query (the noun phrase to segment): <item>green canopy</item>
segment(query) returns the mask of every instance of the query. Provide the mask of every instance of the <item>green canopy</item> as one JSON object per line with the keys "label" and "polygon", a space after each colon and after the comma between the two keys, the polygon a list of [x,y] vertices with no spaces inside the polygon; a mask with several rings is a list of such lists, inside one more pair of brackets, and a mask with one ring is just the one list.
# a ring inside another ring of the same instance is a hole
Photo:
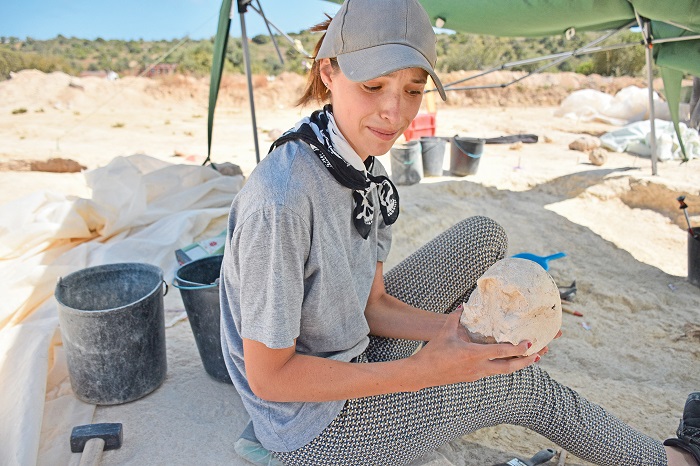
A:
{"label": "green canopy", "polygon": [[[569,30],[582,31],[598,31],[616,29],[637,20],[637,16],[651,21],[651,33],[655,39],[700,35],[700,0],[677,0],[670,2],[655,0],[439,0],[420,0],[423,6],[434,21],[440,18],[444,21],[444,28],[468,33],[516,37],[535,37],[562,34]],[[700,40],[655,45],[655,58],[657,65],[671,67],[690,74],[700,75]],[[343,0],[328,0],[342,5]],[[666,58],[667,54],[680,59]]]}
{"label": "green canopy", "polygon": [[[640,22],[649,21],[647,40],[652,43],[654,62],[660,67],[665,91],[665,95],[683,154],[685,153],[679,127],[679,106],[681,82],[684,74],[700,75],[700,0],[681,0],[670,2],[654,0],[470,0],[466,2],[455,0],[425,0],[421,2],[432,19],[445,21],[443,27],[464,32],[502,36],[520,36],[527,37],[563,34],[569,31],[607,30],[623,27],[633,21]],[[652,153],[652,172],[656,175],[656,158]],[[678,40],[689,36],[696,40]]]}
{"label": "green canopy", "polygon": [[[653,52],[654,63],[660,67],[668,102],[677,132],[681,79],[686,74],[700,76],[700,0],[675,0],[671,2],[651,0],[419,0],[433,21],[447,29],[470,33],[500,36],[531,37],[562,34],[578,31],[600,31],[621,28],[635,21],[644,28],[646,42]],[[213,116],[228,32],[227,26],[220,20],[215,45],[215,53],[210,92],[210,121]],[[249,5],[253,0],[237,0],[240,13],[241,5]],[[230,10],[231,0],[223,0],[222,17],[227,3]],[[341,5],[343,0],[327,0]]]}

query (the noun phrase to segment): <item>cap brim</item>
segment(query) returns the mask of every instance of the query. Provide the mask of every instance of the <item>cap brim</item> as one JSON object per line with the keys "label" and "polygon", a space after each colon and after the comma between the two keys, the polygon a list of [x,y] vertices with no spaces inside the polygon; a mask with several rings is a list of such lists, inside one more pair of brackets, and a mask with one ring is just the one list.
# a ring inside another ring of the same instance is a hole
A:
{"label": "cap brim", "polygon": [[352,81],[359,82],[366,81],[395,72],[402,69],[411,68],[420,68],[429,73],[443,101],[447,100],[446,95],[442,84],[428,60],[422,54],[412,47],[402,44],[385,44],[352,52],[345,53],[337,56],[338,63],[345,76]]}

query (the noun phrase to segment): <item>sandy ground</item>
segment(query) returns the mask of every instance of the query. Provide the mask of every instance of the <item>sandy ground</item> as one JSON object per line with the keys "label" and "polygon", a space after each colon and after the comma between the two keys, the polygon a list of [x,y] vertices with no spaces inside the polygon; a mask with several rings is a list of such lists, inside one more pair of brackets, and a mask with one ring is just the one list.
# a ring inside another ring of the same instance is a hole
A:
{"label": "sandy ground", "polygon": [[[578,283],[578,291],[573,306],[585,316],[564,315],[563,337],[553,343],[540,364],[556,378],[654,438],[662,439],[674,434],[687,393],[700,389],[700,314],[700,289],[687,282],[688,266],[686,222],[675,198],[686,194],[692,221],[700,226],[700,161],[683,164],[673,161],[658,163],[658,176],[651,176],[651,160],[628,154],[609,153],[604,166],[590,165],[587,154],[567,149],[570,142],[584,134],[601,134],[617,127],[595,122],[584,123],[553,116],[556,105],[524,106],[516,101],[489,106],[439,106],[436,135],[490,137],[522,133],[538,134],[540,142],[516,148],[508,145],[487,145],[476,174],[466,177],[443,176],[423,179],[418,185],[400,186],[402,213],[394,229],[394,244],[386,266],[387,270],[445,228],[470,215],[486,215],[498,221],[510,235],[509,253],[528,252],[544,255],[564,251],[568,256],[551,263],[550,272],[558,284]],[[206,153],[206,98],[201,94],[159,96],[148,83],[82,81],[83,90],[70,87],[71,78],[56,74],[49,82],[43,76],[27,74],[21,89],[9,81],[0,85],[0,160],[70,158],[90,169],[106,165],[113,157],[142,153],[176,163],[201,163]],[[104,455],[104,464],[247,464],[235,456],[232,444],[247,420],[234,389],[209,378],[203,371],[187,321],[183,320],[167,330],[169,373],[163,386],[143,399],[120,406],[97,408],[94,422],[124,422],[124,447]],[[527,459],[542,448],[558,448],[544,437],[516,426],[500,426],[479,431],[448,444],[418,464],[475,466],[506,461],[516,455]],[[245,104],[224,101],[217,110],[212,154],[215,162],[234,162],[247,174],[256,166],[249,110]],[[0,171],[0,205],[42,189],[89,197],[82,174]],[[285,99],[257,107],[260,147],[264,156],[271,141],[267,134],[286,129],[303,114]],[[176,292],[166,298],[166,314],[176,317],[184,309]],[[565,464],[588,464],[570,455]],[[98,95],[85,96],[91,86],[100,88]],[[450,168],[449,143],[443,169]],[[389,155],[382,161],[390,168]],[[28,111],[12,114],[19,107]]]}

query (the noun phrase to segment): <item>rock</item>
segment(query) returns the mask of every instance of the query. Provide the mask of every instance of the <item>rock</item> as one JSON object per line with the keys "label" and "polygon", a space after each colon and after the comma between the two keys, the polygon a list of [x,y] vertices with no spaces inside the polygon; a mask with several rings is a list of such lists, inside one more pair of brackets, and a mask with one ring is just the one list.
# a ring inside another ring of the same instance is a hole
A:
{"label": "rock", "polygon": [[223,163],[217,163],[212,165],[218,172],[225,176],[232,176],[243,175],[242,169],[237,165],[233,164],[229,162],[225,162]]}
{"label": "rock", "polygon": [[509,147],[510,150],[521,150],[523,146],[523,142],[522,141],[518,141],[518,142],[511,144]]}
{"label": "rock", "polygon": [[45,161],[32,161],[30,166],[31,171],[36,171],[60,173],[75,173],[86,169],[87,168],[74,160],[61,158],[52,158]]}
{"label": "rock", "polygon": [[86,169],[86,167],[71,159],[56,158],[52,158],[47,160],[11,160],[4,162],[0,162],[0,171],[34,171],[60,173],[72,173],[79,172]]}
{"label": "rock", "polygon": [[495,263],[477,282],[477,287],[463,307],[460,323],[466,328],[471,340],[478,343],[511,343],[515,345],[524,340],[532,341],[532,347],[525,353],[529,355],[538,352],[554,339],[560,329],[562,322],[561,302],[558,287],[550,275],[538,264],[530,260],[518,258],[506,258]]}
{"label": "rock", "polygon": [[270,130],[269,130],[267,135],[268,135],[269,140],[274,142],[275,141],[280,137],[282,136],[283,132],[282,130],[275,128]]}
{"label": "rock", "polygon": [[607,151],[602,148],[597,148],[590,151],[589,155],[589,159],[590,163],[596,166],[601,166],[605,164],[607,160]]}
{"label": "rock", "polygon": [[552,143],[553,141],[554,140],[550,137],[546,135],[544,135],[543,138],[544,142],[547,143]]}
{"label": "rock", "polygon": [[579,138],[574,141],[569,145],[569,149],[574,150],[585,152],[592,150],[601,146],[601,142],[599,138],[591,136],[586,135]]}

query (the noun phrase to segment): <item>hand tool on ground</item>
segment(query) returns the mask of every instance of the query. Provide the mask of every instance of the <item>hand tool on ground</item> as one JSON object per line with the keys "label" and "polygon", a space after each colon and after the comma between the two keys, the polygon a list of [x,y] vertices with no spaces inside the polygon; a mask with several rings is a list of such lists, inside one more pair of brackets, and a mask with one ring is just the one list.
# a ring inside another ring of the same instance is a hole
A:
{"label": "hand tool on ground", "polygon": [[535,466],[546,463],[552,458],[553,458],[556,452],[554,449],[549,448],[540,451],[533,456],[529,460],[525,460],[518,458],[514,458],[505,463],[500,463],[494,466]]}
{"label": "hand tool on ground", "polygon": [[84,425],[74,427],[71,433],[70,441],[71,451],[74,453],[82,452],[80,466],[97,465],[100,463],[103,451],[121,448],[122,444],[123,432],[121,423],[99,423]]}
{"label": "hand tool on ground", "polygon": [[694,238],[695,234],[690,223],[689,217],[687,213],[687,204],[684,202],[686,197],[684,196],[679,196],[677,199],[680,205],[679,209],[683,210],[687,223],[688,227],[688,231]]}
{"label": "hand tool on ground", "polygon": [[577,291],[576,282],[575,280],[568,286],[558,286],[559,293],[562,300],[572,300],[575,296]]}
{"label": "hand tool on ground", "polygon": [[524,252],[511,256],[517,258],[521,258],[531,260],[541,265],[545,270],[549,270],[549,266],[548,262],[555,259],[561,258],[566,256],[565,252],[560,252],[547,256],[541,256],[530,253]]}
{"label": "hand tool on ground", "polygon": [[562,307],[562,311],[569,314],[579,317],[581,317],[584,315],[579,311],[577,311],[567,307],[566,308],[563,304]]}
{"label": "hand tool on ground", "polygon": [[573,304],[569,301],[565,299],[561,299],[561,301],[562,311],[582,318],[583,314],[579,311],[575,310],[568,306]]}

